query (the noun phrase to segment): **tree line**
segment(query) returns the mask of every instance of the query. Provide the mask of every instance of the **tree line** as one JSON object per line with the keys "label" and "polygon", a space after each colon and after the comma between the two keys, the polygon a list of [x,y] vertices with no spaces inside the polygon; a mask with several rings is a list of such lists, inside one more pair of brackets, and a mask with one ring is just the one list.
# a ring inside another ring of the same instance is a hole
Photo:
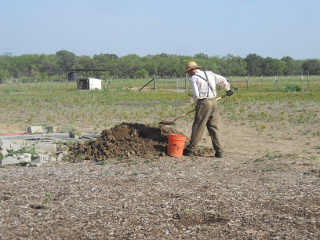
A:
{"label": "tree line", "polygon": [[223,57],[217,56],[209,56],[203,53],[196,54],[192,56],[188,56],[168,54],[164,53],[155,55],[149,55],[142,57],[135,54],[130,54],[120,57],[115,54],[99,54],[92,57],[84,55],[80,56],[66,50],[61,50],[53,54],[48,55],[42,54],[32,54],[16,56],[7,53],[0,56],[0,83],[10,78],[33,79],[44,81],[48,79],[58,80],[61,74],[66,74],[66,70],[79,69],[85,69],[89,70],[96,69],[102,69],[106,71],[95,72],[103,79],[111,77],[116,78],[141,78],[150,77],[155,75],[160,77],[167,78],[179,77],[184,76],[185,63],[189,61],[195,61],[205,69],[226,76],[261,76],[320,75],[320,59],[296,60],[289,56],[279,59],[268,57],[265,58],[256,54],[249,54],[244,58],[229,54]]}

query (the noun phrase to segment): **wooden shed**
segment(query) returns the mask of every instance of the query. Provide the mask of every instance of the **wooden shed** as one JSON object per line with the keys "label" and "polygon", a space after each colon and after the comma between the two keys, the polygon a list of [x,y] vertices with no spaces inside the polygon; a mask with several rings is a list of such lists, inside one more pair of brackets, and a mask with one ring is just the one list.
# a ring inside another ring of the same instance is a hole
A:
{"label": "wooden shed", "polygon": [[102,80],[100,79],[86,77],[82,77],[77,79],[77,89],[80,90],[87,90],[102,89]]}

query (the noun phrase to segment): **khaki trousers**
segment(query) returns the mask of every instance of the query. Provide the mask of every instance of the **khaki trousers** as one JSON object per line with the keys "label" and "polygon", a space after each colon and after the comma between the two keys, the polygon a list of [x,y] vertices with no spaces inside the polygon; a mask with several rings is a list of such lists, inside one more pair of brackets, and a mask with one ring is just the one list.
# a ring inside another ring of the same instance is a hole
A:
{"label": "khaki trousers", "polygon": [[213,149],[217,152],[224,152],[220,143],[220,135],[218,127],[219,119],[220,119],[218,111],[218,107],[217,102],[215,98],[205,98],[207,99],[202,99],[198,101],[196,108],[195,113],[190,142],[187,148],[194,151],[202,137],[205,127],[207,128],[212,141]]}

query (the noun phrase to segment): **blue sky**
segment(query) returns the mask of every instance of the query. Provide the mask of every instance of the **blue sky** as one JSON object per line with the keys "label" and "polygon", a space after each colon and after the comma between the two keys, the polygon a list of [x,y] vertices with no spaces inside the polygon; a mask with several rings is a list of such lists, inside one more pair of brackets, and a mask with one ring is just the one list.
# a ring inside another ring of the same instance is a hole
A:
{"label": "blue sky", "polygon": [[61,50],[68,50],[79,56],[86,55],[90,56],[103,53],[116,54],[120,57],[129,54],[136,54],[140,56],[153,55],[162,53],[182,55],[192,55],[200,53],[204,53],[210,56],[224,56],[231,54],[236,56],[245,57],[250,53],[254,53],[264,57],[280,58],[288,56],[298,59],[320,58],[320,0],[315,0],[0,0],[0,55],[9,52],[13,55],[34,54],[53,54]]}

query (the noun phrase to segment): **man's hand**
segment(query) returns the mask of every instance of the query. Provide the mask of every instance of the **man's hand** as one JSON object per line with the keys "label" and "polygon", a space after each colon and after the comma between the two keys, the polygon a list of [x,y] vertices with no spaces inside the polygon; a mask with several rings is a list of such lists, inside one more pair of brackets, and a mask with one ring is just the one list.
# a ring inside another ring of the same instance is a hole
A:
{"label": "man's hand", "polygon": [[232,96],[233,95],[233,91],[231,90],[227,90],[229,91],[226,91],[227,96]]}

